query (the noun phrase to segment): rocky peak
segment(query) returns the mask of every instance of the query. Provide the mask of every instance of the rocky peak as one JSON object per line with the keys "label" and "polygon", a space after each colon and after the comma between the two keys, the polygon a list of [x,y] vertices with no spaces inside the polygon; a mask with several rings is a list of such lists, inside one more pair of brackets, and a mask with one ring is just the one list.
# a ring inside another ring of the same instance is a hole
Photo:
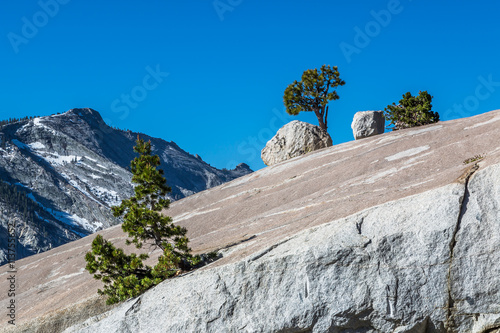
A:
{"label": "rocky peak", "polygon": [[[121,222],[112,216],[110,208],[133,194],[129,162],[137,156],[133,149],[138,133],[119,130],[107,126],[98,111],[88,108],[75,108],[65,113],[25,120],[5,125],[0,128],[0,181],[9,185],[3,192],[23,191],[23,207],[30,207],[28,212],[9,212],[16,206],[0,196],[0,212],[8,210],[10,215],[23,223],[19,223],[19,229],[23,237],[19,240],[21,248],[18,258],[44,251]],[[224,183],[238,177],[252,172],[248,167],[231,170],[219,170],[184,151],[175,143],[141,134],[142,139],[151,140],[154,154],[159,155],[168,185],[173,189],[169,199],[173,201]],[[0,242],[0,264],[5,263],[6,242]],[[0,229],[6,227],[7,219],[1,219]],[[40,210],[48,213],[41,215]]]}
{"label": "rocky peak", "polygon": [[241,163],[237,165],[234,170],[237,171],[251,171],[251,168],[245,163]]}
{"label": "rocky peak", "polygon": [[105,124],[99,112],[93,109],[89,108],[74,108],[62,114],[62,116],[73,117],[75,116],[85,121],[90,124]]}

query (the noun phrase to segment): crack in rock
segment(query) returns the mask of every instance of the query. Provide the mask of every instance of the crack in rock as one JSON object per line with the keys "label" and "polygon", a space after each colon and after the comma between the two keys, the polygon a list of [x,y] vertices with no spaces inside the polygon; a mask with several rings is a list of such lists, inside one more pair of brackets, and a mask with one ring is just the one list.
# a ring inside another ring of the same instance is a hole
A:
{"label": "crack in rock", "polygon": [[133,314],[137,313],[140,309],[141,305],[141,301],[142,297],[141,295],[127,311],[125,314],[126,317]]}
{"label": "crack in rock", "polygon": [[457,242],[457,234],[460,229],[463,216],[467,210],[467,206],[469,201],[470,193],[468,187],[469,181],[471,177],[479,168],[478,164],[476,163],[466,170],[457,180],[460,183],[464,183],[464,193],[460,205],[459,215],[451,239],[449,246],[450,250],[450,256],[447,280],[447,292],[448,294],[447,311],[445,326],[447,332],[454,332],[455,325],[454,318],[454,305],[455,301],[452,295],[452,262],[453,264],[455,246]]}

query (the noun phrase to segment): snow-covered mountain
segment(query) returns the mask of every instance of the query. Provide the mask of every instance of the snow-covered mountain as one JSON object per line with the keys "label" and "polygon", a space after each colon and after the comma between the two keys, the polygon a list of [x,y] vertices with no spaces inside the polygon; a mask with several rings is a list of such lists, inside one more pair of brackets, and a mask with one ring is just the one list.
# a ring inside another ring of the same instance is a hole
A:
{"label": "snow-covered mountain", "polygon": [[168,185],[172,188],[171,199],[175,200],[218,185],[252,172],[246,164],[241,164],[232,170],[219,170],[206,163],[198,156],[194,156],[181,149],[177,144],[143,134],[115,129],[107,126],[97,111],[87,108],[71,110],[61,114],[24,120],[4,125],[0,129],[0,266],[7,260],[7,222],[16,222],[18,243],[17,254],[18,259],[68,242],[121,222],[112,215],[110,208],[133,194],[129,166],[132,159],[138,155],[132,150],[138,135],[145,140],[151,140],[153,153],[159,155]]}

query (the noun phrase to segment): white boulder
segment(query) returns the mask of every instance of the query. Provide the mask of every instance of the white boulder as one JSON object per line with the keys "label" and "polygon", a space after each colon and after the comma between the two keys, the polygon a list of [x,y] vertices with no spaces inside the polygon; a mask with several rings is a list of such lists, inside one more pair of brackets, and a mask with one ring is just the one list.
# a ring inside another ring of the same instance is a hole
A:
{"label": "white boulder", "polygon": [[300,156],[315,150],[327,147],[332,146],[332,140],[328,133],[323,132],[320,127],[301,121],[296,120],[287,124],[280,128],[274,137],[268,141],[261,153],[261,157],[265,164],[269,166],[289,159],[295,157]]}
{"label": "white boulder", "polygon": [[385,127],[385,119],[383,115],[383,111],[360,111],[355,114],[351,126],[355,140],[375,135],[384,133]]}

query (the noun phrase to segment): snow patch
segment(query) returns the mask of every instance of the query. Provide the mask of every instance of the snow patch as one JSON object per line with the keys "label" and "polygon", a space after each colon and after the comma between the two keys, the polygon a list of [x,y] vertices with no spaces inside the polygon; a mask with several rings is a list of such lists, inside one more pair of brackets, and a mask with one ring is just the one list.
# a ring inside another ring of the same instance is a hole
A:
{"label": "snow patch", "polygon": [[53,165],[63,165],[66,163],[70,163],[75,160],[79,162],[82,158],[83,157],[74,155],[62,156],[56,153],[48,153],[48,156],[40,156],[43,158],[48,162]]}
{"label": "snow patch", "polygon": [[[78,215],[74,214],[71,215],[65,212],[57,211],[53,211],[48,213],[61,222],[70,226],[78,225],[85,229],[95,233],[99,228],[103,226],[101,222],[98,222],[94,224],[89,223],[87,219],[79,217]],[[73,230],[70,231],[77,233],[82,237],[86,236],[85,235],[78,233]]]}
{"label": "snow patch", "polygon": [[77,181],[74,180],[69,176],[65,173],[61,172],[60,174],[67,180],[69,184],[84,194],[90,199],[94,201],[100,205],[100,204],[103,204],[97,200],[85,189],[80,186]]}
{"label": "snow patch", "polygon": [[[93,233],[103,226],[102,222],[98,222],[94,224],[89,223],[89,221],[76,215],[77,214],[69,215],[68,213],[55,210],[49,209],[35,199],[33,193],[28,193],[27,197],[34,201],[38,206],[45,210],[48,214],[52,215],[55,219],[71,227],[77,225],[81,226],[85,229],[90,231]],[[85,237],[86,235],[78,232],[74,230],[70,229],[70,230],[81,237]],[[45,219],[44,219],[35,212],[39,218],[43,220],[48,223],[52,223]]]}
{"label": "snow patch", "polygon": [[103,201],[110,206],[119,205],[121,201],[116,191],[108,189],[98,186],[90,186],[90,189],[92,193]]}
{"label": "snow patch", "polygon": [[[180,190],[183,195],[186,196],[186,197],[191,195],[195,193],[194,191],[193,193],[193,191],[182,188],[179,187]],[[207,187],[209,188],[213,186],[210,186],[210,182],[209,182]]]}
{"label": "snow patch", "polygon": [[45,149],[46,147],[45,145],[40,142],[35,142],[27,145],[32,149]]}
{"label": "snow patch", "polygon": [[94,168],[88,164],[85,163],[80,160],[77,164],[78,166],[85,167],[89,169],[99,173],[103,173],[103,171],[101,170],[97,170],[99,169]]}

